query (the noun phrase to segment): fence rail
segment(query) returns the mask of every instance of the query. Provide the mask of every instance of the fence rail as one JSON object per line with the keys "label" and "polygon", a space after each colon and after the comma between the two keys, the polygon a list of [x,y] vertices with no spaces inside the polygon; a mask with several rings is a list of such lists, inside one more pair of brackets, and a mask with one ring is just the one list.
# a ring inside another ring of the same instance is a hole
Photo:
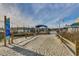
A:
{"label": "fence rail", "polygon": [[68,48],[75,56],[76,54],[76,44],[73,43],[67,39],[58,34],[57,35],[61,40]]}

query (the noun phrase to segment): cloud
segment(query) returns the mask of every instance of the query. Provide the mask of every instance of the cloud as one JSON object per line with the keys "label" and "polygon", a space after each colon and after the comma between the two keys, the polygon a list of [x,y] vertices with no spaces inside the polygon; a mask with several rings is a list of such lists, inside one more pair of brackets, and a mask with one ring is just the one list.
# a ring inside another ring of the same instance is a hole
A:
{"label": "cloud", "polygon": [[[72,11],[76,11],[74,10],[79,6],[76,4],[77,5],[73,4],[68,4],[70,5],[65,4],[68,6],[64,7],[64,8],[60,13],[59,11],[59,15],[55,18],[47,23],[49,25],[50,25],[54,26],[52,25],[56,23],[55,27],[57,25],[58,27],[57,23],[61,22],[64,18],[65,17],[71,16],[70,15],[74,12]],[[63,23],[60,24],[63,26]],[[74,21],[69,22],[72,23]],[[68,22],[67,22],[68,24],[70,23]],[[60,5],[59,4],[59,6],[60,6]],[[56,13],[56,15],[57,15],[57,14]]]}
{"label": "cloud", "polygon": [[45,24],[49,26],[53,26],[56,22],[62,20],[62,18],[69,16],[72,12],[74,8],[75,9],[76,8],[75,4],[70,4],[72,3],[66,4],[60,4],[56,3],[58,4],[54,3],[56,4],[52,3],[54,4],[33,4],[33,8],[36,12],[35,13],[37,17],[38,15],[37,19],[38,19],[40,23]]}
{"label": "cloud", "polygon": [[[0,18],[0,24],[1,26],[0,27],[3,27],[4,25],[3,21],[4,23],[4,17],[5,15],[9,17],[10,17],[11,25],[11,27],[15,27],[20,26],[18,27],[23,26],[34,26],[35,24],[35,23],[32,18],[33,17],[28,17],[24,16],[17,6],[17,4],[0,4],[0,16],[1,20]],[[37,23],[37,22],[36,21],[36,23]]]}
{"label": "cloud", "polygon": [[[25,4],[24,3],[25,6],[21,6],[17,7],[19,6],[16,6],[20,4],[0,4],[0,24],[1,26],[0,27],[4,26],[3,20],[4,22],[3,16],[5,15],[11,18],[11,26],[15,27],[20,26],[34,26],[38,24],[44,24],[49,26],[50,27],[54,27],[58,26],[57,23],[58,22],[64,18],[64,17],[68,17],[73,13],[71,12],[76,11],[73,9],[77,9],[77,8],[79,5],[77,4],[69,4],[71,3],[67,4],[57,4],[59,3],[55,4],[57,3],[53,4],[55,3],[49,4],[44,3],[42,4],[32,4],[29,6],[28,5],[29,4]],[[27,13],[25,13],[25,15],[23,11],[22,9],[21,11],[19,7],[24,7],[22,8],[26,9],[26,7],[26,5],[27,5],[27,7],[31,7],[33,9],[31,10],[27,10],[29,9],[25,10],[24,9],[25,12],[29,12]],[[31,11],[35,14],[30,14]],[[26,16],[27,15],[29,16]]]}

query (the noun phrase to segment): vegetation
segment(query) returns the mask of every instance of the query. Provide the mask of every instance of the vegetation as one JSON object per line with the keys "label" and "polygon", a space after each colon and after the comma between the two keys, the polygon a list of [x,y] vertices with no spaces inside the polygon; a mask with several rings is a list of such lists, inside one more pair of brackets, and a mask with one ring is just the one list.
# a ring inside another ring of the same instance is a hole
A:
{"label": "vegetation", "polygon": [[60,32],[59,34],[70,41],[74,43],[76,42],[74,41],[79,39],[79,32],[70,33],[66,32]]}
{"label": "vegetation", "polygon": [[3,36],[1,32],[0,35],[0,41],[2,41]]}

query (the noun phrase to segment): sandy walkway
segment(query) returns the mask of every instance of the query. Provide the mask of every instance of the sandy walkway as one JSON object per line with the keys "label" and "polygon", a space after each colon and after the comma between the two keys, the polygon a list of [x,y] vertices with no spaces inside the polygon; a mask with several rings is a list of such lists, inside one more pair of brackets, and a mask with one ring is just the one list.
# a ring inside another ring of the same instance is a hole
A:
{"label": "sandy walkway", "polygon": [[51,35],[40,35],[38,39],[37,37],[37,40],[35,40],[27,44],[25,47],[26,48],[30,50],[38,53],[44,55],[49,56],[47,55],[51,56],[50,55],[54,56],[52,55],[59,56],[64,56],[62,55],[67,56],[73,55],[70,53],[70,52],[64,45],[61,41],[61,40],[57,38],[55,34]]}
{"label": "sandy walkway", "polygon": [[[14,40],[15,44],[10,46],[9,48],[7,47],[5,47],[1,45],[3,43],[0,43],[0,55],[7,56],[38,56],[36,55],[40,56],[44,55],[48,56],[52,55],[50,56],[55,56],[53,55],[58,56],[68,56],[73,55],[71,53],[64,45],[60,40],[60,39],[57,38],[55,34],[51,34],[53,35],[40,35],[36,38],[32,37],[34,36],[26,38],[24,37],[16,39],[15,38],[15,42]],[[30,41],[31,40],[33,41]]]}

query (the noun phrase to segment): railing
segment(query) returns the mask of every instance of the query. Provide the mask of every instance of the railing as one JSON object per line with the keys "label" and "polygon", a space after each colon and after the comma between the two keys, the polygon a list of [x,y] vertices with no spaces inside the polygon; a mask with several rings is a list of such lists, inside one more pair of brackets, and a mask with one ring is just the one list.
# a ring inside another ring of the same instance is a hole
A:
{"label": "railing", "polygon": [[66,46],[75,56],[76,54],[76,44],[73,43],[67,39],[58,34],[57,35]]}

